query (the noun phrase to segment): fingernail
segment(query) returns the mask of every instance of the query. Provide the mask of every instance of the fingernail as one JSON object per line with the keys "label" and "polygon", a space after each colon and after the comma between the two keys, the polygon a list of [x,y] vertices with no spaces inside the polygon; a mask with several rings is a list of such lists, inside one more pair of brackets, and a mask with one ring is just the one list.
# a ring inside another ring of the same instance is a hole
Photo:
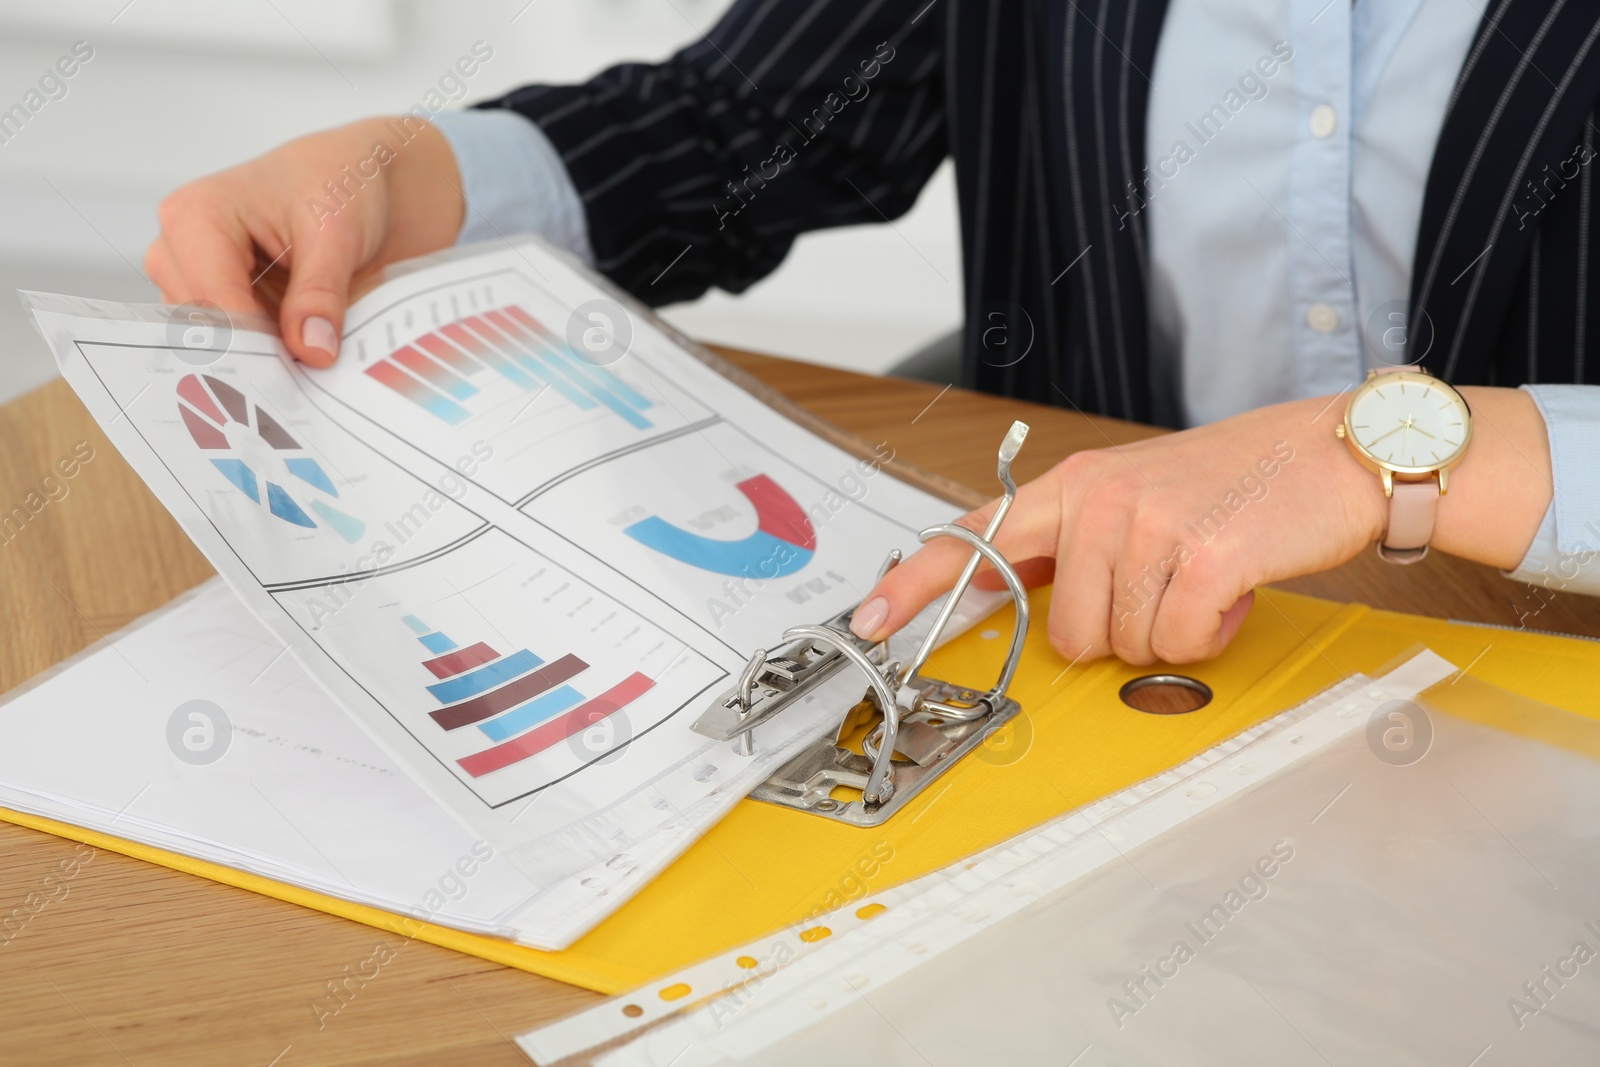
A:
{"label": "fingernail", "polygon": [[852,633],[863,639],[872,639],[889,617],[889,604],[886,598],[879,596],[858,607],[853,614],[850,626]]}
{"label": "fingernail", "polygon": [[332,322],[326,318],[319,316],[310,316],[304,320],[302,328],[302,339],[305,346],[327,352],[330,364],[336,356],[339,346],[339,338]]}

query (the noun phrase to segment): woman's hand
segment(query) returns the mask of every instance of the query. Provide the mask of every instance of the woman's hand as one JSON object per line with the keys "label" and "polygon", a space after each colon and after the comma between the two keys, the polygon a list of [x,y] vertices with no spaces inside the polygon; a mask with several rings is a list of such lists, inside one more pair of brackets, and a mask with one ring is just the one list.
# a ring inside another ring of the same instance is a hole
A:
{"label": "woman's hand", "polygon": [[449,246],[459,232],[464,210],[458,170],[448,144],[438,130],[407,117],[366,120],[292,141],[254,160],[185,185],[166,198],[158,209],[162,232],[146,253],[145,268],[169,303],[209,302],[229,311],[277,313],[283,341],[294,357],[321,367],[334,361],[353,279],[393,262]]}
{"label": "woman's hand", "polygon": [[[1377,475],[1359,465],[1333,431],[1344,411],[1342,398],[1322,397],[1258,409],[1217,423],[1124,446],[1072,454],[1044,476],[1021,487],[996,545],[1032,585],[1055,578],[1048,632],[1055,650],[1071,661],[1113,654],[1132,664],[1187,662],[1217,656],[1238,631],[1253,601],[1253,586],[1334,567],[1371,545],[1384,530],[1388,507]],[[1531,398],[1515,389],[1462,389],[1475,413],[1477,432],[1465,459],[1450,473],[1450,494],[1440,500],[1434,547],[1505,567],[1515,566],[1529,546],[1550,498],[1550,467],[1543,423]],[[890,573],[865,597],[852,626],[863,637],[881,639],[950,588],[971,551],[951,539],[932,542]],[[963,517],[961,524],[981,532],[996,505]]]}

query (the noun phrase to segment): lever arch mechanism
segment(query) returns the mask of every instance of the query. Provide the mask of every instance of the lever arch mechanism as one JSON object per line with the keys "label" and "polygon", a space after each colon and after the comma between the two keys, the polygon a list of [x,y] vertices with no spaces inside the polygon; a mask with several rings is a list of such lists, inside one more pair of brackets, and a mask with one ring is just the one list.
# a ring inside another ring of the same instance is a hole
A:
{"label": "lever arch mechanism", "polygon": [[[753,798],[866,828],[880,825],[1022,709],[1006,694],[1019,662],[1028,627],[1029,604],[1019,576],[993,544],[1017,493],[1009,468],[1028,432],[1026,423],[1012,424],[999,449],[998,476],[1005,491],[983,535],[953,524],[930,527],[919,534],[922,543],[949,536],[971,547],[972,554],[912,658],[904,664],[889,659],[888,643],[862,640],[848,630],[854,608],[818,624],[790,628],[778,649],[755,651],[735,685],[714,700],[694,725],[695,731],[717,740],[733,740],[741,755],[753,752],[755,730],[844,670],[860,674],[862,696],[841,709],[837,732],[810,745],[749,794]],[[985,560],[1001,575],[1015,604],[1016,622],[1006,660],[995,684],[985,691],[922,675],[921,671],[977,571]],[[887,558],[879,579],[901,561],[898,550]],[[865,727],[859,752],[848,744]]]}

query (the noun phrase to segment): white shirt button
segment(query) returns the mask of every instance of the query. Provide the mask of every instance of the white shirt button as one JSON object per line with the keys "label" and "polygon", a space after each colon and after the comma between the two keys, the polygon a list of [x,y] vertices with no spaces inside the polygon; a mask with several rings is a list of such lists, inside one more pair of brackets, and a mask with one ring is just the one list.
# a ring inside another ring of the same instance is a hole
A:
{"label": "white shirt button", "polygon": [[1314,330],[1320,333],[1330,333],[1337,329],[1340,321],[1337,312],[1331,306],[1319,303],[1311,306],[1307,311],[1306,320],[1309,326]]}
{"label": "white shirt button", "polygon": [[1321,104],[1312,110],[1309,120],[1309,130],[1316,138],[1326,138],[1332,135],[1337,127],[1337,114],[1334,108],[1327,104]]}

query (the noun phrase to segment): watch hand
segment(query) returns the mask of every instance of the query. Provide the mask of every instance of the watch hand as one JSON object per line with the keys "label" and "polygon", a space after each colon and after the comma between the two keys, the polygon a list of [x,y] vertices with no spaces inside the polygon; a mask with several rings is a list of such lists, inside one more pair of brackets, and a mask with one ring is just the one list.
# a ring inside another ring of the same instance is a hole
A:
{"label": "watch hand", "polygon": [[1411,428],[1417,432],[1426,436],[1431,439],[1436,439],[1436,436],[1418,426],[1412,426]]}
{"label": "watch hand", "polygon": [[1406,428],[1407,424],[1403,420],[1397,426],[1372,440],[1368,444],[1368,448],[1394,433]]}

